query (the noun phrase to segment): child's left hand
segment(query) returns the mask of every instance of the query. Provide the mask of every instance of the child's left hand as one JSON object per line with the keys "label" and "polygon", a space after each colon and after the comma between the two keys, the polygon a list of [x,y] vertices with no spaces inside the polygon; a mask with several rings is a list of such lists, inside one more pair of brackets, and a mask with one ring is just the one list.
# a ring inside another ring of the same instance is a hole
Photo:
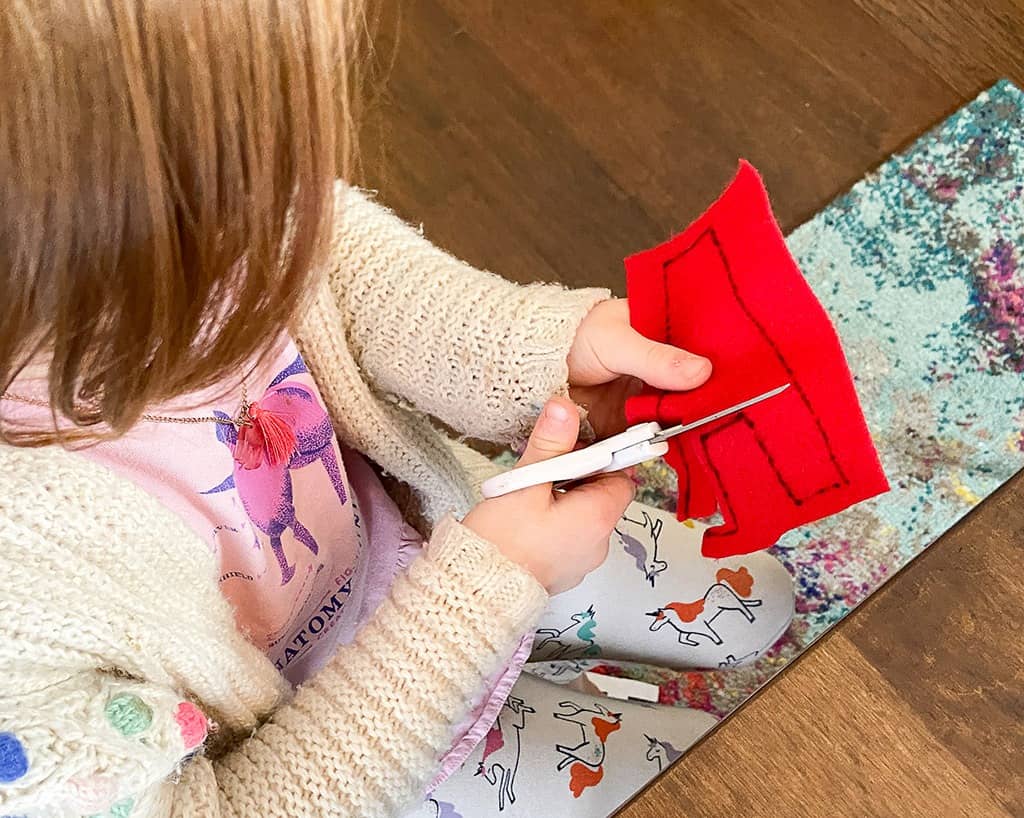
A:
{"label": "child's left hand", "polygon": [[573,400],[588,409],[590,422],[599,439],[626,429],[625,402],[628,397],[639,392],[644,383],[659,389],[682,391],[698,387],[710,377],[712,366],[708,359],[678,348],[649,340],[631,327],[627,299],[614,299],[597,304],[582,321],[568,356],[570,394]]}

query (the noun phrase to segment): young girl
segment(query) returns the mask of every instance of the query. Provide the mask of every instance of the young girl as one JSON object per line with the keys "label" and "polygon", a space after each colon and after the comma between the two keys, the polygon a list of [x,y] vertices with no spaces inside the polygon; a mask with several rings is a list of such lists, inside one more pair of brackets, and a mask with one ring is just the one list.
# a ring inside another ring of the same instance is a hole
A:
{"label": "young girl", "polygon": [[[674,391],[698,387],[711,373],[707,359],[649,342],[629,328],[627,306],[602,291],[514,285],[450,258],[361,192],[343,185],[351,118],[345,98],[361,18],[353,6],[326,0],[219,0],[203,4],[131,0],[12,0],[0,9],[0,393],[0,544],[0,814],[22,816],[384,816],[442,807],[422,799],[433,787],[463,788],[467,817],[515,807],[532,816],[549,812],[540,772],[519,799],[508,767],[463,761],[498,746],[503,713],[547,712],[548,723],[570,730],[549,785],[571,801],[601,781],[605,739],[629,720],[594,700],[534,679],[512,688],[536,641],[535,660],[648,657],[674,665],[730,664],[757,654],[785,628],[792,606],[786,573],[767,557],[703,568],[687,529],[631,503],[631,482],[622,474],[604,476],[556,497],[549,485],[480,503],[476,489],[491,463],[438,431],[433,417],[465,436],[516,443],[529,437],[521,463],[557,456],[574,448],[583,402],[599,435],[622,428],[622,403],[633,377]],[[730,582],[747,623],[733,630],[724,620],[684,639],[676,605]],[[596,638],[595,596],[631,599],[605,644]],[[657,716],[678,749],[707,726],[671,709]],[[593,714],[607,716],[598,758],[586,755]]]}

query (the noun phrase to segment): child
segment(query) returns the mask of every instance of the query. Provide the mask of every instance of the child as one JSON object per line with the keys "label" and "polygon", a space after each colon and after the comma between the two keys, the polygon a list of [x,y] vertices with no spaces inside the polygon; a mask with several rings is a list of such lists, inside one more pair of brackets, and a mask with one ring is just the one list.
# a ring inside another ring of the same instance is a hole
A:
{"label": "child", "polygon": [[[437,431],[431,415],[463,435],[510,443],[529,437],[521,462],[532,462],[572,450],[580,430],[570,392],[588,405],[598,434],[622,428],[622,400],[631,377],[677,391],[699,386],[711,373],[705,358],[648,342],[630,329],[626,305],[600,290],[519,287],[450,258],[367,197],[335,180],[344,174],[351,120],[338,88],[347,85],[359,15],[331,0],[17,0],[0,9],[0,815],[401,816],[490,736],[543,617],[552,625],[538,637],[537,659],[592,656],[593,629],[561,630],[566,614],[579,608],[576,598],[551,594],[614,587],[625,538],[653,535],[654,524],[634,505],[624,519],[632,484],[623,474],[601,477],[556,498],[547,486],[480,503],[475,486],[490,472],[490,463]],[[643,600],[642,632],[665,638],[649,653],[674,664],[688,663],[677,607],[652,608],[686,595],[659,578],[668,552],[656,557],[639,583],[662,601]],[[755,651],[767,646],[788,621],[788,589],[753,636],[741,636]],[[777,565],[747,569],[737,597],[752,600],[750,571],[762,589]],[[629,658],[637,624],[621,628],[610,653]],[[568,707],[558,719],[587,736],[586,707]],[[592,765],[573,786],[594,787]],[[702,641],[724,643],[711,624]]]}

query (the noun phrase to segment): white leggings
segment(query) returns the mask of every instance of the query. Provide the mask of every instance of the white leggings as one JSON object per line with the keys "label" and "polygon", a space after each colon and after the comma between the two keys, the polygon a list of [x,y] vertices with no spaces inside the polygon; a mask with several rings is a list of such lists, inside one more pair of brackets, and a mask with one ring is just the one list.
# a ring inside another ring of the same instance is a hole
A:
{"label": "white leggings", "polygon": [[672,668],[728,667],[749,661],[779,640],[794,613],[791,576],[766,552],[722,560],[703,559],[699,553],[702,530],[698,524],[678,522],[668,513],[633,503],[613,536],[608,560],[575,589],[553,598],[537,631],[530,663],[511,691],[493,727],[465,762],[409,818],[498,818],[551,816],[596,818],[610,814],[716,724],[716,719],[703,711],[612,699],[575,690],[546,679],[570,682],[578,673],[575,660],[636,661]]}

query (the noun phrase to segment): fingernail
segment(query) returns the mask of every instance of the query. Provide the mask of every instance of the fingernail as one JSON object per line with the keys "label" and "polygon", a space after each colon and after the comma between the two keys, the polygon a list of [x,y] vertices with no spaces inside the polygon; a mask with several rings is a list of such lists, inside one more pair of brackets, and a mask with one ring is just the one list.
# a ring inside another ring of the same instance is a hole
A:
{"label": "fingernail", "polygon": [[699,356],[680,356],[673,361],[673,365],[684,375],[691,378],[695,378],[700,376],[710,369],[711,363],[709,359]]}
{"label": "fingernail", "polygon": [[544,415],[545,419],[558,423],[566,422],[570,417],[568,408],[563,404],[556,402],[551,402],[544,408]]}

